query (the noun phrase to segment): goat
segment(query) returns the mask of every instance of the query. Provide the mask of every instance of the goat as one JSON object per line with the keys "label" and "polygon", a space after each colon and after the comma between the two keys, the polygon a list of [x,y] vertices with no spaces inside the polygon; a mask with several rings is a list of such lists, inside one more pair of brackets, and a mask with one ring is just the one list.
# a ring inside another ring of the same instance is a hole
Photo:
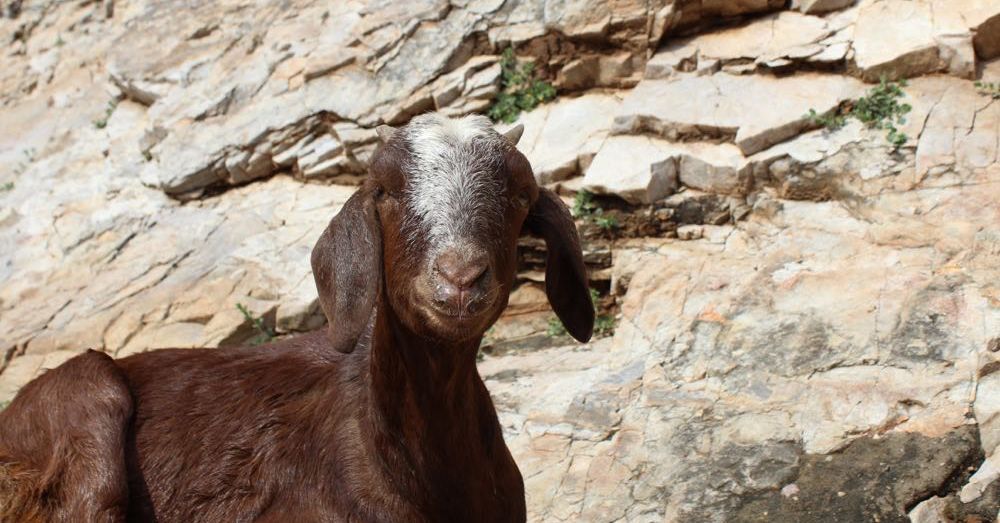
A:
{"label": "goat", "polygon": [[381,143],[371,162],[370,174],[320,236],[310,258],[320,301],[329,328],[258,347],[154,350],[117,360],[89,350],[27,384],[0,417],[0,521],[250,521],[505,522],[526,520],[523,479],[504,441],[493,403],[475,365],[481,339],[506,306],[515,277],[517,240],[523,230],[542,236],[547,245],[546,294],[555,312],[576,339],[587,342],[592,333],[594,318],[577,231],[566,207],[553,192],[537,186],[529,162],[515,147],[523,126],[501,135],[480,115],[453,120],[434,113],[418,116],[402,128],[378,127]]}

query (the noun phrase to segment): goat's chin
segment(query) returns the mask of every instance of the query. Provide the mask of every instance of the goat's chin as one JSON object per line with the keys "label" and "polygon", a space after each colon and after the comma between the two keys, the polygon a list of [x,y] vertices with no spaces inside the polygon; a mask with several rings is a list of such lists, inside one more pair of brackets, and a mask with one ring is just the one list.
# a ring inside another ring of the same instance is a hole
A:
{"label": "goat's chin", "polygon": [[431,337],[445,341],[462,342],[470,340],[483,335],[488,328],[493,319],[492,306],[481,307],[471,312],[462,312],[443,309],[430,304],[422,304],[417,308],[418,312],[416,320],[419,326],[418,331],[424,330]]}

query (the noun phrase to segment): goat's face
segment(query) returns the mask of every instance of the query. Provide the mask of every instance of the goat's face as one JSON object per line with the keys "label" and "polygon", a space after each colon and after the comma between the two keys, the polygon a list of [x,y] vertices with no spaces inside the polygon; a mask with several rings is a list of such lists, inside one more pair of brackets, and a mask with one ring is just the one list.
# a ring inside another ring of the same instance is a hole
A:
{"label": "goat's face", "polygon": [[371,179],[383,236],[383,250],[387,297],[391,307],[410,329],[433,337],[458,341],[481,335],[506,306],[516,268],[516,242],[529,211],[539,194],[529,163],[510,140],[493,130],[488,120],[479,116],[452,120],[434,113],[415,117],[408,125],[394,132],[372,160]]}
{"label": "goat's face", "polygon": [[521,128],[505,136],[496,132],[485,117],[473,116],[453,120],[437,114],[420,115],[401,129],[379,128],[383,143],[373,157],[369,178],[330,223],[313,250],[312,264],[321,304],[330,324],[330,338],[337,349],[349,352],[370,321],[376,306],[389,307],[409,331],[421,336],[451,342],[463,342],[480,337],[506,306],[515,274],[517,239],[523,229],[542,236],[547,244],[546,291],[550,303],[570,333],[582,342],[590,338],[594,317],[577,232],[566,207],[552,191],[537,187],[528,161],[515,147]]}

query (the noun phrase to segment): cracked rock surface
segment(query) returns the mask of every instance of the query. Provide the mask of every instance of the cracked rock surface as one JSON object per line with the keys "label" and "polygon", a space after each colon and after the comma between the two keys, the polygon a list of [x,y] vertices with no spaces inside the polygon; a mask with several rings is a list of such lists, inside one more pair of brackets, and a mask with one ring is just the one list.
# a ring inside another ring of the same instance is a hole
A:
{"label": "cracked rock surface", "polygon": [[[244,344],[259,334],[238,305],[283,336],[323,325],[307,258],[315,239],[363,177],[382,123],[399,124],[429,109],[456,115],[487,111],[501,87],[500,53],[510,45],[559,91],[557,99],[519,117],[526,127],[520,146],[541,181],[567,197],[588,190],[616,226],[581,216],[585,260],[615,332],[580,346],[549,332],[538,241],[523,240],[520,285],[486,344],[480,371],[493,395],[509,445],[524,475],[531,521],[916,521],[997,521],[1000,491],[1000,99],[972,81],[1000,83],[1000,4],[991,0],[612,0],[477,0],[248,2],[244,0],[90,2],[0,1],[0,405],[39,373],[90,347],[118,356],[158,348]],[[806,115],[848,110],[881,79],[908,79],[901,102],[909,104],[900,148],[855,119],[828,130]]]}

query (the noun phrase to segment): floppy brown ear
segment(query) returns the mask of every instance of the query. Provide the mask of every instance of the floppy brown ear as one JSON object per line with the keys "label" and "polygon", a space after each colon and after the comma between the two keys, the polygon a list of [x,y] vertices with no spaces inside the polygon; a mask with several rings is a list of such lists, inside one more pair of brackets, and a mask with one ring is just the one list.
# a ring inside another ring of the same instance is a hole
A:
{"label": "floppy brown ear", "polygon": [[381,284],[382,262],[382,249],[381,232],[371,188],[364,186],[352,195],[321,235],[312,252],[311,263],[320,303],[329,324],[329,338],[336,349],[344,353],[351,353],[370,319]]}
{"label": "floppy brown ear", "polygon": [[532,207],[526,222],[528,230],[544,239],[547,249],[546,274],[545,278],[548,301],[567,330],[574,338],[582,342],[589,341],[592,335],[595,314],[589,291],[588,280],[577,230],[568,209],[555,193],[542,187],[537,201]]}

